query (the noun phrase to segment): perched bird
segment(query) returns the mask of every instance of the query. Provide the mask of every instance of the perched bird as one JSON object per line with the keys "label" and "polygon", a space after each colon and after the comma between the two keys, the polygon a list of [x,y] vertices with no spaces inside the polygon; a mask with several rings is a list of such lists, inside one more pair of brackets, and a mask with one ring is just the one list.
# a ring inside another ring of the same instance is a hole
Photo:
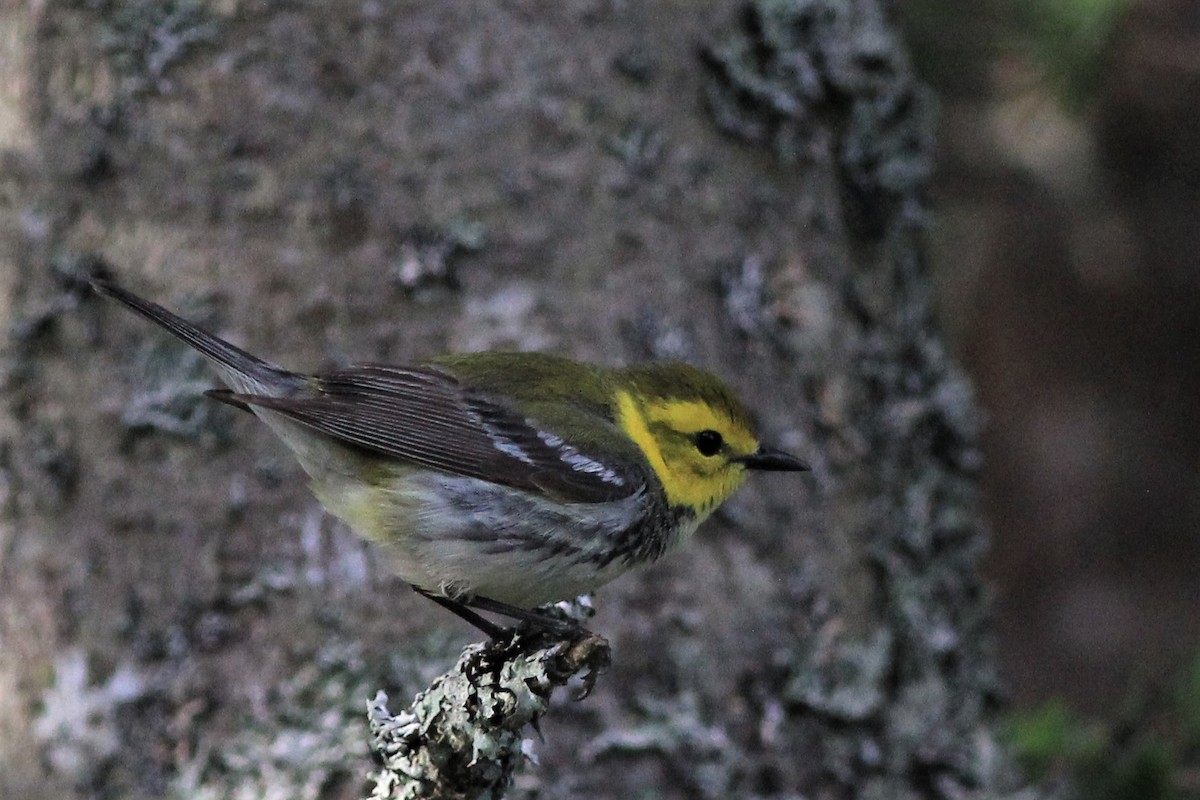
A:
{"label": "perched bird", "polygon": [[532,608],[586,593],[686,542],[699,525],[743,483],[749,470],[797,471],[807,469],[799,459],[758,443],[747,411],[727,387],[708,372],[677,362],[610,368],[539,353],[491,352],[442,356],[414,366],[362,364],[317,374],[296,373],[258,358],[104,278],[95,277],[93,288],[158,324],[206,356],[229,388],[206,394],[255,414],[283,440],[309,475],[313,492],[327,510],[379,547],[393,570],[417,590],[495,635],[500,630],[467,607],[545,622]]}

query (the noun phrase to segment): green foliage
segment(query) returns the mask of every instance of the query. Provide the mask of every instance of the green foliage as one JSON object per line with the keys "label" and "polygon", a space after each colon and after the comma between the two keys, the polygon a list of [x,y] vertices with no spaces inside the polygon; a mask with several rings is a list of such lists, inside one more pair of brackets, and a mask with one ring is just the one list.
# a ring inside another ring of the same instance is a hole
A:
{"label": "green foliage", "polygon": [[1026,76],[1030,82],[1021,89],[1036,89],[1053,97],[1073,114],[1085,109],[1098,90],[1113,37],[1133,0],[1022,0],[964,4],[946,0],[909,0],[898,8],[899,17],[909,39],[918,71],[945,91],[949,87],[966,85],[976,92],[996,79],[992,69],[1002,65],[1009,76]]}
{"label": "green foliage", "polygon": [[1174,780],[1176,769],[1175,757],[1167,743],[1156,738],[1136,736],[1133,741],[1125,741],[1115,731],[1077,717],[1059,703],[1050,704],[1018,716],[1011,724],[1012,743],[1020,759],[1033,775],[1042,780],[1065,776],[1075,789],[1072,796],[1088,800],[1174,800],[1179,797]]}
{"label": "green foliage", "polygon": [[1127,751],[1117,752],[1112,760],[1105,759],[1094,762],[1095,769],[1082,779],[1080,790],[1082,796],[1102,800],[1172,800],[1180,796],[1175,787],[1174,776],[1176,769],[1175,759],[1167,743],[1157,740],[1150,740],[1139,743]]}
{"label": "green foliage", "polygon": [[1062,702],[1054,701],[1041,707],[1014,715],[1010,723],[1010,734],[1016,751],[1028,770],[1039,776],[1045,776],[1059,762],[1081,763],[1092,760],[1102,752],[1106,744],[1104,734],[1094,726],[1089,728],[1086,722],[1074,714]]}
{"label": "green foliage", "polygon": [[1148,702],[1132,703],[1133,711],[1117,719],[1101,721],[1085,719],[1058,701],[1012,715],[1007,728],[1013,749],[1031,775],[1042,780],[1058,777],[1073,788],[1068,796],[1085,800],[1192,800],[1200,796],[1195,787],[1187,788],[1187,775],[1195,770],[1190,765],[1200,747],[1200,653],[1172,688],[1157,694]]}
{"label": "green foliage", "polygon": [[1198,653],[1185,673],[1179,684],[1176,699],[1176,704],[1180,714],[1185,746],[1194,750],[1200,750],[1200,653]]}
{"label": "green foliage", "polygon": [[1119,22],[1132,0],[1018,0],[1016,7],[1021,43],[1056,97],[1071,111],[1080,111],[1094,95],[1099,84],[1106,52]]}

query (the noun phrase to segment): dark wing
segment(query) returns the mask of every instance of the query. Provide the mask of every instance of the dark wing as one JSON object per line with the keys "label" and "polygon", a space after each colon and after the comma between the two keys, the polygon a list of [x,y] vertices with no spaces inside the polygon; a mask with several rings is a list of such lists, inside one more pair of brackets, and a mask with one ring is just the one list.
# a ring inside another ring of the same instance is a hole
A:
{"label": "dark wing", "polygon": [[[459,475],[477,478],[575,503],[602,502],[627,497],[642,486],[635,471],[605,461],[601,455],[580,451],[500,398],[465,386],[452,375],[434,368],[404,368],[367,365],[353,367],[314,377],[314,392],[286,397],[231,394],[218,398],[276,411],[319,432],[374,453]],[[587,424],[612,424],[598,417]]]}

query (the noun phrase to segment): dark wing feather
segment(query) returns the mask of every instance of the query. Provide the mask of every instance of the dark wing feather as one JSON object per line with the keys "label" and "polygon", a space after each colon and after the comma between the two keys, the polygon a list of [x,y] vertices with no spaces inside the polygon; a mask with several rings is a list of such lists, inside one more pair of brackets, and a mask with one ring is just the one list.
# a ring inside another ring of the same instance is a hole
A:
{"label": "dark wing feather", "polygon": [[[461,384],[454,376],[434,368],[403,368],[367,365],[354,367],[315,377],[315,391],[286,397],[231,394],[227,400],[272,410],[341,441],[387,457],[400,459],[458,475],[472,477],[553,497],[566,502],[602,502],[626,497],[641,487],[636,475],[591,453],[581,452],[528,418],[503,399]],[[597,417],[596,424],[609,424]]]}

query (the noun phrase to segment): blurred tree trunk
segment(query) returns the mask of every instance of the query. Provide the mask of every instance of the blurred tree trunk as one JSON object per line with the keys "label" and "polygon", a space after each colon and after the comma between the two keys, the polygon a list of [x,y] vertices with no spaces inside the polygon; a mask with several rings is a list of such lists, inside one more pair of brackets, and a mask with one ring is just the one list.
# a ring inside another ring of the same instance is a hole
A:
{"label": "blurred tree trunk", "polygon": [[15,15],[26,28],[24,126],[4,152],[6,258],[13,334],[8,349],[2,455],[8,505],[0,545],[0,686],[13,687],[0,738],[0,796],[226,796],[233,788],[292,797],[356,797],[368,768],[364,706],[379,687],[400,698],[423,688],[473,635],[372,566],[372,553],[321,513],[274,442],[251,421],[195,400],[204,370],[161,337],[86,296],[77,277],[103,258],[132,287],[199,316],[256,352],[299,369],[348,359],[404,361],[447,350],[518,346],[613,362],[659,357],[687,358],[725,376],[758,412],[767,435],[814,464],[809,478],[759,476],[685,552],[600,592],[593,628],[613,641],[613,665],[587,701],[553,708],[512,796],[537,789],[542,797],[1001,797],[1021,790],[994,732],[995,681],[986,604],[975,569],[983,538],[976,502],[977,419],[967,384],[941,344],[922,258],[923,191],[930,167],[931,101],[914,80],[886,13],[874,2],[762,1],[751,4],[381,4],[337,1],[319,6],[129,2],[115,9],[51,2]]}

